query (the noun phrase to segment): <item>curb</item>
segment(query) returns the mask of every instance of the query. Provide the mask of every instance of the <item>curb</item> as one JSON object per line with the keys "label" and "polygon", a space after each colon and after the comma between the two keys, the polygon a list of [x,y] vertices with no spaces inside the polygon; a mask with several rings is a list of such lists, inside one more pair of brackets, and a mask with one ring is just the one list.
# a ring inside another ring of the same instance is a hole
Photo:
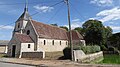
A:
{"label": "curb", "polygon": [[23,65],[34,66],[38,67],[40,65],[29,64],[21,63],[9,62],[4,61],[0,61],[0,62],[5,63],[17,64]]}

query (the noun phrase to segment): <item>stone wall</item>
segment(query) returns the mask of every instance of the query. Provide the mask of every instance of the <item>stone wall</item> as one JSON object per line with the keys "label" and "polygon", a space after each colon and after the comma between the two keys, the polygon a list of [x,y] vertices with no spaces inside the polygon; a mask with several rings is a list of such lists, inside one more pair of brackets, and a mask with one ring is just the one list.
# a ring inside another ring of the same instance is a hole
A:
{"label": "stone wall", "polygon": [[74,50],[74,61],[81,62],[90,62],[95,60],[99,58],[103,58],[103,52],[101,51],[96,53],[85,55],[82,50]]}
{"label": "stone wall", "polygon": [[25,58],[38,58],[43,59],[43,52],[22,52],[22,56],[20,57]]}

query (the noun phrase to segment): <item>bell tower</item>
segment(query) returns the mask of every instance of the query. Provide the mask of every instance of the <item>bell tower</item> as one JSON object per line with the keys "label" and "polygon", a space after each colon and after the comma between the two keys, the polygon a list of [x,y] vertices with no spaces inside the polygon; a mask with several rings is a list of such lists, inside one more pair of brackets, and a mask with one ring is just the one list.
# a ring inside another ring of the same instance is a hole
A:
{"label": "bell tower", "polygon": [[28,12],[28,1],[26,0],[24,11],[21,16],[20,16],[16,22],[15,26],[14,31],[13,33],[17,32],[22,34],[23,32],[24,34],[25,30],[26,24],[27,24],[29,19],[31,19],[31,17]]}

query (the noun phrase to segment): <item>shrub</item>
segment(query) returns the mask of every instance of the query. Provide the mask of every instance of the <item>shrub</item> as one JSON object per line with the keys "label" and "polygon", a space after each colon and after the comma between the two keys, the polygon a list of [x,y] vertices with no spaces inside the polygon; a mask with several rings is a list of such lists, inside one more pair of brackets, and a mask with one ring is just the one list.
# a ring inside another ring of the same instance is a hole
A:
{"label": "shrub", "polygon": [[107,50],[107,49],[105,45],[101,45],[101,50]]}
{"label": "shrub", "polygon": [[95,46],[83,46],[79,49],[84,50],[82,51],[86,53],[86,54],[98,52],[102,49],[100,49],[100,46],[99,46],[93,45]]}

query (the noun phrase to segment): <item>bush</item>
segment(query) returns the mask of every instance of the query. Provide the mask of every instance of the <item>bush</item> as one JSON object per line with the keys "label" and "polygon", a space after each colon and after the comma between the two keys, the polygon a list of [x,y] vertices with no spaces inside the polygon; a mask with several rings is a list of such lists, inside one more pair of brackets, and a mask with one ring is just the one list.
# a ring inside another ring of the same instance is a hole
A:
{"label": "bush", "polygon": [[105,45],[101,45],[101,50],[107,50],[107,49]]}
{"label": "bush", "polygon": [[98,52],[101,50],[100,47],[101,46],[95,46],[97,45],[93,46],[83,46],[79,49],[84,50],[82,51],[86,53],[86,54]]}
{"label": "bush", "polygon": [[67,59],[71,59],[71,49],[68,47],[63,50],[64,58]]}

